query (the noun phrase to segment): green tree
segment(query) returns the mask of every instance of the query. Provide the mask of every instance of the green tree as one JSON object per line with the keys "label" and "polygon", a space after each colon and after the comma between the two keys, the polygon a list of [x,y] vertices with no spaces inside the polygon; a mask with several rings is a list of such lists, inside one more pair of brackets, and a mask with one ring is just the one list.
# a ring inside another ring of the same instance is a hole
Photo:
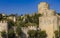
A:
{"label": "green tree", "polygon": [[53,32],[55,33],[55,38],[59,38],[59,32],[57,31]]}
{"label": "green tree", "polygon": [[19,36],[22,32],[21,28],[18,26],[17,25],[16,32]]}
{"label": "green tree", "polygon": [[0,14],[0,20],[4,19],[3,18],[2,14]]}
{"label": "green tree", "polygon": [[30,38],[35,38],[36,31],[34,30],[30,30],[28,31],[29,37]]}
{"label": "green tree", "polygon": [[22,33],[21,27],[17,26],[16,28],[16,32],[17,38],[20,38]]}
{"label": "green tree", "polygon": [[8,29],[12,28],[14,25],[15,27],[15,25],[14,21],[10,20],[8,20]]}
{"label": "green tree", "polygon": [[10,29],[8,32],[8,38],[15,38],[15,34],[13,29]]}
{"label": "green tree", "polygon": [[46,38],[47,36],[46,32],[44,31],[38,31],[38,35],[37,33],[38,36],[36,37],[41,38]]}
{"label": "green tree", "polygon": [[60,38],[60,25],[58,31],[53,32],[55,33],[55,38]]}
{"label": "green tree", "polygon": [[34,30],[30,30],[28,31],[29,37],[30,38],[46,38],[47,36],[46,32],[44,31],[38,30],[40,31]]}
{"label": "green tree", "polygon": [[7,35],[5,31],[2,31],[1,34],[2,38],[7,38]]}
{"label": "green tree", "polygon": [[37,23],[35,24],[39,25],[39,17],[43,15],[35,13],[32,15],[32,16],[33,23]]}
{"label": "green tree", "polygon": [[29,14],[25,14],[25,23],[32,22],[31,17]]}

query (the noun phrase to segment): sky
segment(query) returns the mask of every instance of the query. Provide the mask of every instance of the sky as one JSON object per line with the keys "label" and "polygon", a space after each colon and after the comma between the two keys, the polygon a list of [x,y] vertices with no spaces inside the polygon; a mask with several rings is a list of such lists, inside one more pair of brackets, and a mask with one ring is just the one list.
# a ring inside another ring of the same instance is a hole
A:
{"label": "sky", "polygon": [[35,12],[38,12],[38,4],[41,2],[47,2],[49,4],[50,8],[51,9],[56,10],[57,13],[60,13],[60,0],[0,0],[0,13],[9,14],[19,14],[17,15],[24,14],[31,14]]}

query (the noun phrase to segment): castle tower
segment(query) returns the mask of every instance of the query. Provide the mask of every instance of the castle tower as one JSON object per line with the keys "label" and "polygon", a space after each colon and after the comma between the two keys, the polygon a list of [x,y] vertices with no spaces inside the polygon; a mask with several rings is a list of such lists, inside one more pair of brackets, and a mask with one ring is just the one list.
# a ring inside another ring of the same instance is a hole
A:
{"label": "castle tower", "polygon": [[7,26],[8,27],[7,21],[5,20],[1,21],[0,22],[0,38],[2,38],[1,33],[2,31],[6,31],[4,32],[8,33],[7,29],[8,30]]}
{"label": "castle tower", "polygon": [[55,11],[54,10],[50,10],[49,7],[49,5],[47,3],[43,2],[41,2],[38,6],[38,13],[42,15],[43,16],[39,17],[39,27],[43,32],[43,30],[46,31],[47,35],[47,38],[53,38],[54,36],[54,30],[55,32],[58,28],[57,27],[57,16],[55,15]]}

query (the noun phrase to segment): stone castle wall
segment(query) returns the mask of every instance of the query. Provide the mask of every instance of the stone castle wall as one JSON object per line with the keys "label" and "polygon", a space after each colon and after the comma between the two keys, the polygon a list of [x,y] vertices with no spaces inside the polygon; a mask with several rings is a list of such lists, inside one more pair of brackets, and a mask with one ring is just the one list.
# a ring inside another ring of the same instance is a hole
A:
{"label": "stone castle wall", "polygon": [[[6,31],[6,34],[8,29],[7,26],[8,26],[7,21],[0,21],[0,32],[5,31]],[[3,38],[1,36],[1,32],[0,34],[0,38]]]}
{"label": "stone castle wall", "polygon": [[23,32],[26,36],[26,38],[28,38],[28,33],[26,33],[30,30],[36,30],[37,27],[35,26],[29,26],[27,27],[23,27],[21,28]]}
{"label": "stone castle wall", "polygon": [[54,31],[55,31],[58,29],[57,25],[58,25],[57,21],[58,21],[56,14],[55,16],[55,11],[54,10],[50,10],[49,7],[49,5],[47,3],[43,2],[39,4],[38,7],[38,13],[43,15],[40,17],[39,18],[39,27],[41,30],[45,30],[47,34],[47,38],[53,38],[54,36]]}
{"label": "stone castle wall", "polygon": [[[43,15],[40,17],[39,18],[39,29],[44,30],[45,30],[47,34],[47,38],[53,38],[54,36],[54,30],[55,32],[58,28],[58,25],[60,25],[60,16],[58,16],[56,15],[54,10],[50,10],[49,7],[49,5],[47,3],[43,2],[41,2],[38,6],[38,13]],[[5,29],[6,33],[8,29],[6,28],[8,28],[7,25],[8,25],[7,22],[8,21],[0,21],[0,31],[4,31]],[[33,26],[29,26],[26,28],[27,27],[23,27],[21,28],[25,35],[28,37],[28,33],[27,35],[28,30],[36,30],[37,27]],[[16,20],[15,16],[14,19],[12,18],[14,17],[9,17],[8,19],[12,19],[14,20],[14,23]],[[0,34],[0,38],[3,38],[1,36],[1,32]],[[24,35],[23,37],[25,38]]]}

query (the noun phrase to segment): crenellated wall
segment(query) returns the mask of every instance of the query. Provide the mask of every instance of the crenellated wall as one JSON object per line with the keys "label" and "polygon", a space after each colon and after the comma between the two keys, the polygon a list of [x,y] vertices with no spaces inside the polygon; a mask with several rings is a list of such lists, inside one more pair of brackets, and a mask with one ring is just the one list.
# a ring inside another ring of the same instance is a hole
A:
{"label": "crenellated wall", "polygon": [[23,32],[26,36],[26,38],[28,38],[28,33],[26,33],[30,30],[38,30],[36,28],[38,27],[35,26],[30,26],[26,27],[23,27],[21,28]]}
{"label": "crenellated wall", "polygon": [[[5,33],[9,32],[6,30],[8,30],[8,26],[7,21],[3,20],[5,21],[0,21],[0,32],[5,31],[7,32]],[[1,32],[0,34],[0,38],[3,38],[1,36]]]}

